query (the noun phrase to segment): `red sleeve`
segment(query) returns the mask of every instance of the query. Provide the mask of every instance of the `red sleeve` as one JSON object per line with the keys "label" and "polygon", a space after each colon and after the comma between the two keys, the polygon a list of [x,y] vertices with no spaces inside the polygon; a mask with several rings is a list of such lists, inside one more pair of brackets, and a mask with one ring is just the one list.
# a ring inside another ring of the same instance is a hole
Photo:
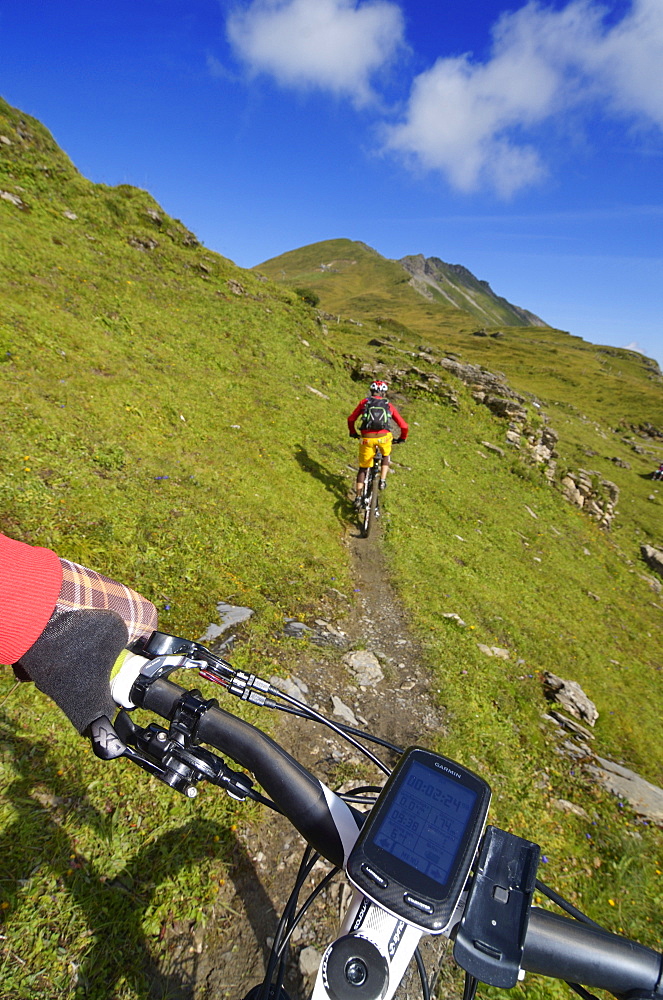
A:
{"label": "red sleeve", "polygon": [[363,410],[364,405],[366,402],[366,398],[363,398],[352,413],[347,419],[349,432],[352,436],[355,432],[355,423],[361,414]]}
{"label": "red sleeve", "polygon": [[403,441],[407,438],[409,427],[393,404],[389,404],[390,406],[391,415],[400,429],[401,433],[400,437]]}
{"label": "red sleeve", "polygon": [[49,620],[57,602],[62,582],[62,568],[58,555],[49,549],[31,546],[0,534],[0,663],[13,664],[30,648],[41,634]]}

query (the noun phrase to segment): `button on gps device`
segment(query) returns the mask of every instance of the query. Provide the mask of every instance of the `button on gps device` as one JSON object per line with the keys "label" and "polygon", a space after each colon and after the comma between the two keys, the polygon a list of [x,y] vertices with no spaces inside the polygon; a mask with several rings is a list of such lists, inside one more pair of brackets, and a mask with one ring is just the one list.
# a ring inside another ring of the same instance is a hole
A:
{"label": "button on gps device", "polygon": [[483,829],[491,797],[490,787],[481,777],[452,760],[422,748],[412,747],[405,752],[384,787],[363,826],[347,862],[346,871],[349,881],[370,899],[399,918],[429,933],[438,934],[447,930],[469,873]]}

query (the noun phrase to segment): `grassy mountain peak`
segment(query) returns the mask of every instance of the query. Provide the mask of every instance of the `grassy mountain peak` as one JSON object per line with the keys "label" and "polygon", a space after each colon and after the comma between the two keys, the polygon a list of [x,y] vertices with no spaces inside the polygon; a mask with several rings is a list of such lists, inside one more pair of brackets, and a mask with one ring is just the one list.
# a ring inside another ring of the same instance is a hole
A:
{"label": "grassy mountain peak", "polygon": [[[496,295],[486,281],[478,280],[465,266],[445,263],[437,257],[425,258],[423,254],[406,256],[399,260],[389,260],[365,243],[336,238],[291,251],[257,265],[255,269],[279,281],[311,287],[319,296],[323,307],[333,312],[343,288],[347,284],[347,309],[372,310],[376,293],[385,297],[385,303],[416,307],[417,295],[439,307],[439,319],[452,318],[449,308],[455,310],[458,322],[471,320],[490,326],[547,326],[538,317]],[[355,291],[358,285],[365,286],[357,297]]]}

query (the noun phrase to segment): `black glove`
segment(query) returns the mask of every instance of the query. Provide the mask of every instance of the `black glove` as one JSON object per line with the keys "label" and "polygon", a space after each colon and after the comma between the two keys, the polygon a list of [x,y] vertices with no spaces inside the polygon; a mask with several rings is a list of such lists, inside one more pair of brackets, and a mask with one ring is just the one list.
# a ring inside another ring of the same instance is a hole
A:
{"label": "black glove", "polygon": [[351,438],[356,438],[354,439],[360,438],[360,435],[356,432],[351,432],[350,435]]}
{"label": "black glove", "polygon": [[112,719],[117,707],[111,696],[110,677],[113,665],[128,642],[128,631],[124,619],[113,610],[76,610],[55,612],[41,635],[15,666],[24,673],[62,709],[80,734],[94,721],[103,716]]}
{"label": "black glove", "polygon": [[400,444],[404,444],[406,441],[406,439],[402,437],[397,438],[399,439],[395,439],[393,443],[397,445]]}

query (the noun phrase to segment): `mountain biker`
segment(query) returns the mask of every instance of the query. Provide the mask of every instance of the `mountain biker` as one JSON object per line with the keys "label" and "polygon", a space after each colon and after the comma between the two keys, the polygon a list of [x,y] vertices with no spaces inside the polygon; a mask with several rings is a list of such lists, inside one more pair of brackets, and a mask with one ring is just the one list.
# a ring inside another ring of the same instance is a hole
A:
{"label": "mountain biker", "polygon": [[[377,448],[382,454],[379,487],[382,490],[386,488],[386,478],[390,461],[392,443],[404,443],[407,437],[409,428],[396,408],[386,398],[388,384],[381,380],[374,380],[370,386],[370,395],[360,402],[347,419],[349,433],[352,438],[361,438],[359,450],[359,467],[356,484],[355,508],[360,505],[360,497],[368,468],[372,465]],[[400,430],[400,437],[394,441],[390,428],[390,419],[394,420]],[[357,432],[355,425],[360,416],[362,419],[360,428],[361,434]]]}
{"label": "mountain biker", "polygon": [[102,715],[112,719],[117,707],[111,696],[110,679],[115,667],[121,662],[126,646],[138,637],[151,634],[157,627],[157,611],[153,604],[131,589],[94,571],[59,557],[50,549],[32,546],[0,534],[0,663],[12,664],[18,680],[31,680],[61,708],[80,733]]}

